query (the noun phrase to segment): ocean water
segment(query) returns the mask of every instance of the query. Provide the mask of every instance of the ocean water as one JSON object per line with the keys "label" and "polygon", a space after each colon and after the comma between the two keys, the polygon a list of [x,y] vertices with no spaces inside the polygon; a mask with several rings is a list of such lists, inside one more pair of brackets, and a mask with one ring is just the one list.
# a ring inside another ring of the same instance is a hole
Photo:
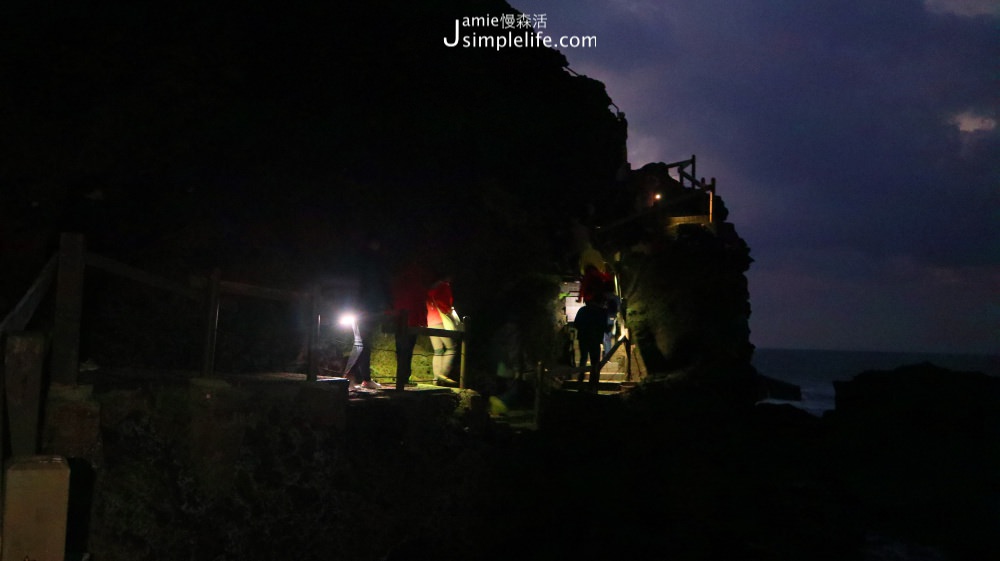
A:
{"label": "ocean water", "polygon": [[891,370],[901,366],[928,362],[938,366],[958,371],[976,371],[1000,377],[1000,355],[980,355],[818,350],[764,349],[759,348],[754,351],[753,366],[763,375],[797,385],[801,388],[802,400],[785,402],[776,400],[766,401],[792,404],[818,416],[835,408],[834,381],[846,381],[867,370]]}

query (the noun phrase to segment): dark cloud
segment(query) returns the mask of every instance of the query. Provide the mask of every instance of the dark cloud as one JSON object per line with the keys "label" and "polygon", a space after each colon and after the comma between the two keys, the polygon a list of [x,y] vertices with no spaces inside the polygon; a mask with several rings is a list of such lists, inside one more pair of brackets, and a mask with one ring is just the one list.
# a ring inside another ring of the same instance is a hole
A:
{"label": "dark cloud", "polygon": [[[700,173],[716,177],[738,229],[751,245],[756,262],[750,274],[755,344],[855,348],[859,332],[868,333],[864,349],[997,351],[998,312],[988,304],[996,296],[983,282],[1000,277],[1000,239],[995,230],[1000,185],[1000,103],[998,77],[1000,50],[997,3],[953,0],[862,0],[778,1],[524,0],[513,4],[526,13],[547,13],[548,34],[597,35],[599,48],[563,50],[573,69],[603,81],[616,104],[629,116],[630,158],[635,168],[649,161],[672,161],[697,153]],[[843,322],[873,326],[846,337]],[[859,311],[852,317],[836,317],[843,308]]]}

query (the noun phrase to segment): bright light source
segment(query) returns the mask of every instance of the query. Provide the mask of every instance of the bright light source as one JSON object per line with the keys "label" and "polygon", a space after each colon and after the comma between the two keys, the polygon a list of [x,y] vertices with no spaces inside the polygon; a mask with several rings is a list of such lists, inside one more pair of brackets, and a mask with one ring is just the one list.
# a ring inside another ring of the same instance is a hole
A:
{"label": "bright light source", "polygon": [[662,196],[660,193],[656,193],[654,196],[654,199],[658,201],[659,200],[661,200]]}
{"label": "bright light source", "polygon": [[339,318],[338,323],[342,326],[353,326],[357,320],[357,316],[352,313],[343,313]]}

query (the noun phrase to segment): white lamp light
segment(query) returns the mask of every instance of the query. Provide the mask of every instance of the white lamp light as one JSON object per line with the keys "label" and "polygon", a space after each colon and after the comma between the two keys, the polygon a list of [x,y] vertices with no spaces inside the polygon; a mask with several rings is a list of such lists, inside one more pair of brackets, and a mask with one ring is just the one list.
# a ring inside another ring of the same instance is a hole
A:
{"label": "white lamp light", "polygon": [[354,325],[357,320],[357,317],[354,313],[346,312],[341,314],[338,321],[339,325],[347,327]]}

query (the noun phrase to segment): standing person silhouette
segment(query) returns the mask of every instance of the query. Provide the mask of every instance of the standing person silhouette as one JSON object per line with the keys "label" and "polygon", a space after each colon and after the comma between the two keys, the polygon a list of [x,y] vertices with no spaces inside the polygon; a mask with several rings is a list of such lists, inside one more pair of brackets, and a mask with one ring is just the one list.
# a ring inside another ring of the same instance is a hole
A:
{"label": "standing person silhouette", "polygon": [[412,371],[412,361],[417,335],[410,332],[410,328],[427,327],[427,317],[426,300],[428,288],[430,284],[430,275],[419,260],[413,259],[399,268],[393,278],[391,289],[393,308],[397,323],[395,336],[397,369],[396,370],[396,388],[402,390],[409,381]]}
{"label": "standing person silhouette", "polygon": [[[450,276],[444,276],[434,283],[427,292],[426,304],[427,322],[427,328],[442,329],[452,331],[461,330],[461,321],[455,309]],[[455,339],[450,337],[430,336],[430,341],[434,351],[432,362],[432,369],[436,384],[454,387],[458,385],[451,377],[457,345]]]}
{"label": "standing person silhouette", "polygon": [[588,390],[594,393],[598,392],[600,380],[601,348],[607,326],[607,319],[608,315],[602,299],[594,298],[587,301],[583,307],[578,310],[573,322],[577,332],[581,357],[579,366],[581,370],[578,374],[577,379],[579,389],[583,390],[584,365],[589,361],[589,368]]}
{"label": "standing person silhouette", "polygon": [[371,355],[374,338],[388,304],[386,280],[384,275],[381,251],[381,244],[378,239],[371,237],[358,257],[356,264],[359,279],[358,314],[351,322],[354,338],[354,345],[345,366],[345,371],[353,386],[371,390],[379,390],[383,387],[371,378]]}

